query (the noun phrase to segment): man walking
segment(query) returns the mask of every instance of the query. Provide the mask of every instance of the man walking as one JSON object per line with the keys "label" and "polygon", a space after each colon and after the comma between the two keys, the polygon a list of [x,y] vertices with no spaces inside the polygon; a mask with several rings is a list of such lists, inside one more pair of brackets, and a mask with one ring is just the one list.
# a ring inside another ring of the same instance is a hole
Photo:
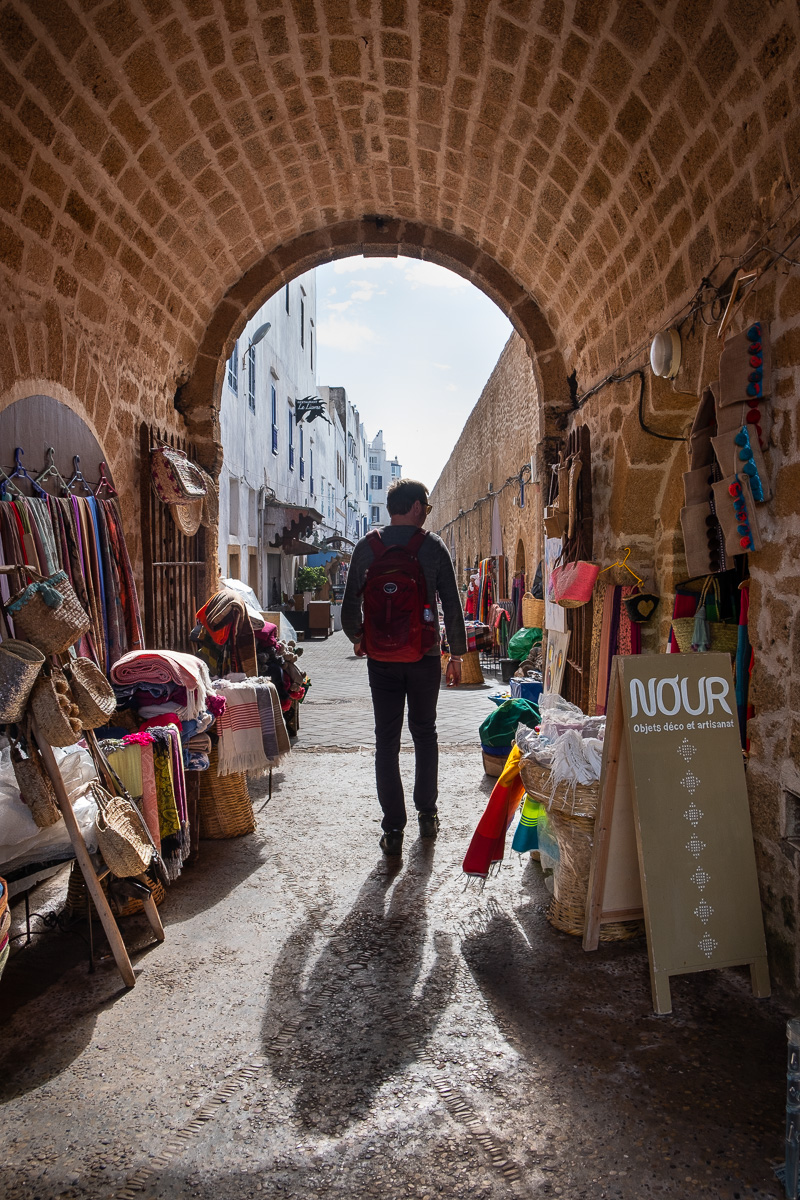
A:
{"label": "man walking", "polygon": [[342,628],[360,655],[366,654],[375,720],[377,793],[383,816],[380,846],[386,856],[401,856],[407,816],[399,765],[399,754],[405,706],[408,701],[408,721],[415,748],[414,802],[422,838],[435,838],[438,831],[438,749],[436,713],[440,683],[440,632],[436,596],[441,600],[448,643],[452,653],[445,676],[448,687],[461,683],[461,657],[467,647],[463,613],[452,560],[442,539],[422,528],[431,509],[425,485],[413,480],[397,480],[390,487],[386,496],[391,525],[360,540],[353,551],[342,608]]}

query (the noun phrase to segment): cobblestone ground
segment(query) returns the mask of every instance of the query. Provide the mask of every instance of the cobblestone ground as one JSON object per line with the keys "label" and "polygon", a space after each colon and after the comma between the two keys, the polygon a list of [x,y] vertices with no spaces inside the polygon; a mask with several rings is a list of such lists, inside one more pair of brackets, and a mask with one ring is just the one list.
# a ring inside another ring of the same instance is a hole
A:
{"label": "cobblestone ground", "polygon": [[[257,833],[236,841],[203,843],[201,861],[172,888],[162,908],[168,940],[152,947],[140,917],[124,922],[139,981],[126,993],[110,964],[89,976],[78,934],[50,931],[13,959],[0,985],[1,1193],[5,1200],[65,1197],[230,1200],[249,1197],[338,1200],[453,1197],[724,1198],[779,1196],[769,1163],[781,1156],[785,1015],[776,1001],[754,1001],[744,972],[696,974],[673,981],[674,1014],[660,1019],[652,1014],[644,943],[607,945],[591,956],[545,921],[547,893],[537,864],[512,859],[483,892],[465,889],[459,868],[466,844],[489,791],[475,747],[476,724],[489,707],[485,692],[443,695],[442,833],[436,844],[421,843],[410,828],[402,865],[392,872],[380,855],[370,753],[363,670],[334,639],[306,649],[315,687],[303,709],[299,746],[279,773],[269,804],[264,783],[256,786]],[[35,896],[35,909],[56,902],[60,885]],[[413,755],[402,752],[403,772],[410,779]]]}

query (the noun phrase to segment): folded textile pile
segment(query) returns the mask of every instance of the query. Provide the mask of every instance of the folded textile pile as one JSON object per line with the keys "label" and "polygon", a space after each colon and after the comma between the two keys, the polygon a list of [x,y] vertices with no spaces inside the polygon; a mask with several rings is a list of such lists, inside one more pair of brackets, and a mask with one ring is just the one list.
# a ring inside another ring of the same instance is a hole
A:
{"label": "folded textile pile", "polygon": [[187,690],[185,704],[181,706],[180,714],[189,720],[197,718],[206,708],[206,697],[211,688],[211,680],[207,665],[192,655],[167,650],[132,652],[123,656],[113,667],[109,676],[119,697],[131,688],[136,691],[148,685],[176,685]]}
{"label": "folded textile pile", "polygon": [[132,797],[140,803],[142,815],[161,855],[171,881],[178,878],[191,849],[191,836],[180,733],[175,726],[154,727],[126,736],[120,740],[106,740],[101,743],[111,765]]}

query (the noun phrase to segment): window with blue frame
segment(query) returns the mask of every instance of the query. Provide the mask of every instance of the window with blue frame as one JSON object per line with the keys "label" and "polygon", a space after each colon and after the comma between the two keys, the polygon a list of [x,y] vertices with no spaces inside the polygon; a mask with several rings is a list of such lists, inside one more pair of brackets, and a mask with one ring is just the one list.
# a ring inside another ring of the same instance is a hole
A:
{"label": "window with blue frame", "polygon": [[315,490],[314,486],[313,463],[313,449],[309,449],[309,492],[313,497]]}
{"label": "window with blue frame", "polygon": [[304,430],[302,425],[299,426],[299,471],[300,479],[304,481],[305,475],[304,442]]}
{"label": "window with blue frame", "polygon": [[256,406],[256,360],[255,347],[251,347],[248,352],[248,375],[247,384],[248,404],[251,412],[255,412]]}
{"label": "window with blue frame", "polygon": [[238,339],[234,346],[233,352],[228,361],[227,368],[227,382],[230,389],[235,395],[238,395]]}
{"label": "window with blue frame", "polygon": [[272,435],[272,453],[277,455],[278,451],[277,394],[274,384],[271,388],[271,413]]}
{"label": "window with blue frame", "polygon": [[295,455],[293,431],[294,425],[293,413],[291,407],[288,408],[288,455],[289,469],[294,471],[295,463]]}

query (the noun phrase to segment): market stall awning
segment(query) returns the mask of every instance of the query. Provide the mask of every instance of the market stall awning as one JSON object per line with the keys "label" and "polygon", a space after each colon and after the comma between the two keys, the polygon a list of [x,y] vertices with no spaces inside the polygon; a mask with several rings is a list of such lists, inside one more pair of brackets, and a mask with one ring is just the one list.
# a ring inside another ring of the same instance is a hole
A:
{"label": "market stall awning", "polygon": [[281,550],[287,554],[305,554],[316,551],[318,547],[298,549],[292,548],[298,544],[304,544],[315,524],[322,522],[323,514],[309,506],[298,506],[271,504],[266,507],[264,519],[264,537],[270,547]]}

